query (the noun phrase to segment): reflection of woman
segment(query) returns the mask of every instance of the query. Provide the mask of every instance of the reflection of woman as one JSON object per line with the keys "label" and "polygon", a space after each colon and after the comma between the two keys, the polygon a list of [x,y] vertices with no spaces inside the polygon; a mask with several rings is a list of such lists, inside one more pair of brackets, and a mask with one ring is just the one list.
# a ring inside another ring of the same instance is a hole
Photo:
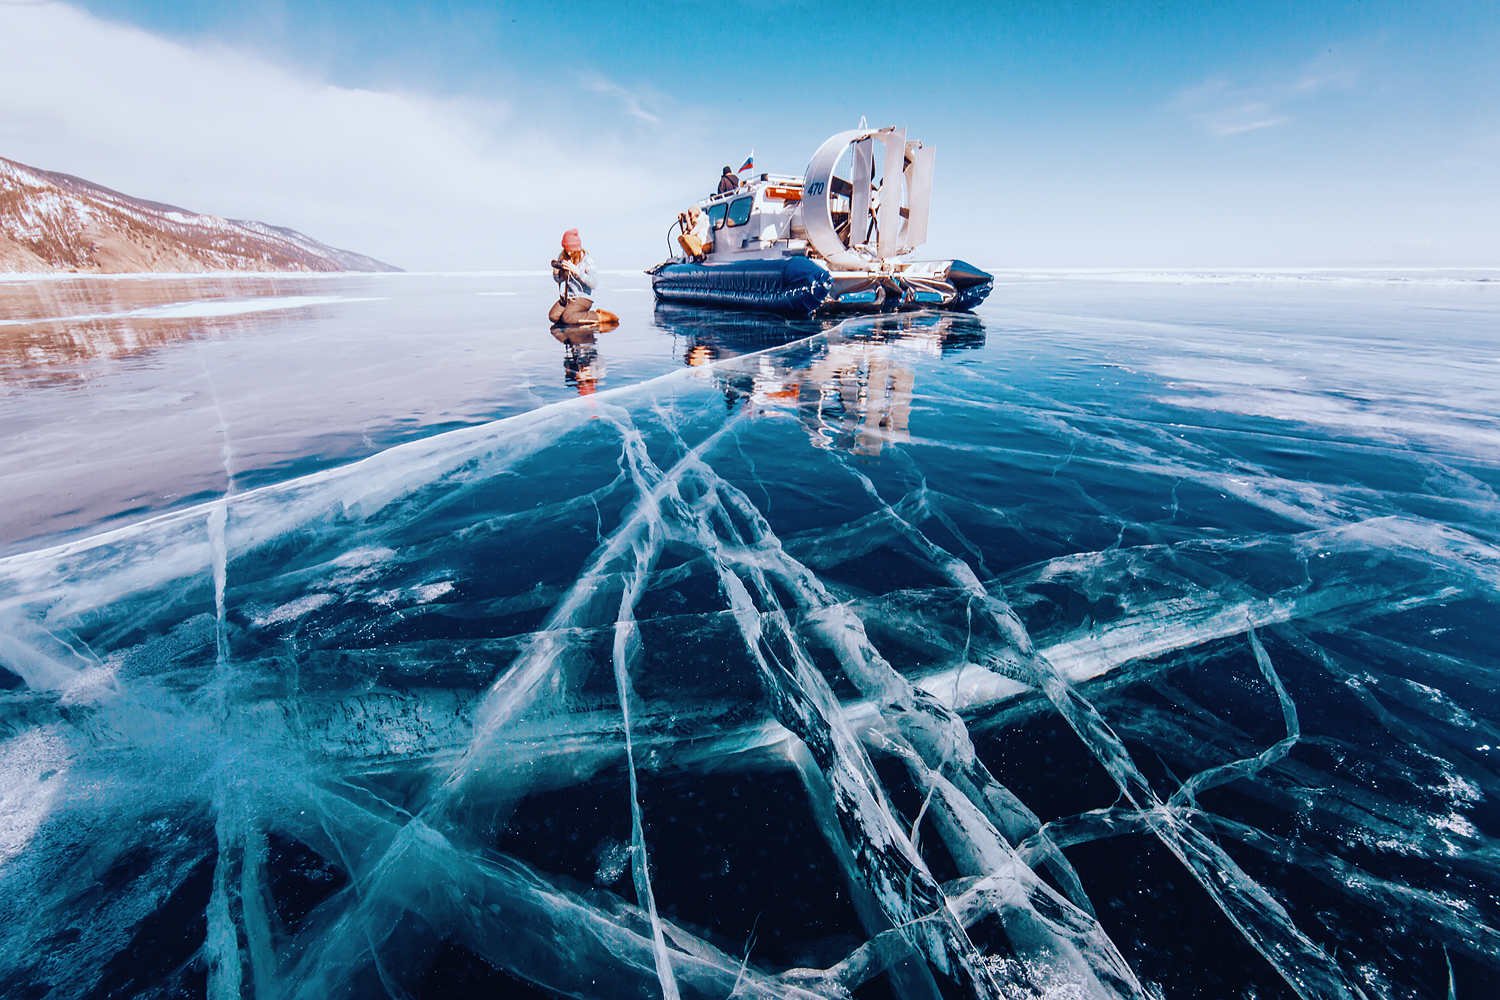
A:
{"label": "reflection of woman", "polygon": [[554,325],[551,331],[553,335],[565,348],[563,371],[565,384],[574,387],[580,395],[593,394],[605,376],[605,364],[596,347],[596,329],[587,325]]}
{"label": "reflection of woman", "polygon": [[553,277],[561,286],[559,300],[549,309],[549,320],[554,324],[587,324],[596,323],[602,326],[618,325],[618,317],[607,311],[593,309],[592,295],[597,285],[597,271],[591,256],[584,249],[577,229],[569,229],[562,237],[562,252],[551,262]]}

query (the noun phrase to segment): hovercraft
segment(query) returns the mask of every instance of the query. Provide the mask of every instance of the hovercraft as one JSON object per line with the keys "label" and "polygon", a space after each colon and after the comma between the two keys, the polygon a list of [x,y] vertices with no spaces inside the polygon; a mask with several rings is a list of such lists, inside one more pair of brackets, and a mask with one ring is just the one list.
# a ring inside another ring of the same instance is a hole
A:
{"label": "hovercraft", "polygon": [[[967,310],[983,301],[992,289],[993,275],[960,260],[918,261],[909,257],[926,239],[936,149],[905,138],[905,128],[861,128],[836,134],[819,147],[803,176],[762,173],[733,190],[717,194],[696,203],[711,221],[712,242],[698,261],[680,251],[648,271],[656,297],[663,302],[751,309],[796,316],[844,311],[872,312],[924,308]],[[679,220],[667,236],[674,249],[683,226]]]}

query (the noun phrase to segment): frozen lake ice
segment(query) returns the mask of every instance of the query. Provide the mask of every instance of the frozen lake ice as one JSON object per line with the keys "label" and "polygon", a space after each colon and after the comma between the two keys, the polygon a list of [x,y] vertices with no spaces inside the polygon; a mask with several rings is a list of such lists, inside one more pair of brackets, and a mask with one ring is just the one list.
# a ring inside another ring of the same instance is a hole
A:
{"label": "frozen lake ice", "polygon": [[0,995],[13,996],[1489,997],[1500,993],[1500,639],[1500,274],[1347,272],[1003,273],[977,315],[917,313],[817,323],[654,306],[644,274],[607,274],[599,302],[623,316],[619,330],[555,338],[542,318],[553,289],[540,274],[0,280]]}

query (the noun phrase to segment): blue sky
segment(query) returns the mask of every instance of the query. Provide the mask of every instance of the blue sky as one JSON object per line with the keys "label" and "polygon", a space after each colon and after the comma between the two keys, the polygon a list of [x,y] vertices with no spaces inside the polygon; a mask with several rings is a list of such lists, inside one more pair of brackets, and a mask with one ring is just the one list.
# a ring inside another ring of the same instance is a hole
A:
{"label": "blue sky", "polygon": [[[1500,6],[1492,3],[1156,4],[690,2],[612,4],[188,3],[94,0],[47,8],[46,17],[143,47],[265,73],[269,102],[296,90],[392,103],[360,127],[349,111],[331,107],[342,149],[309,117],[277,142],[273,109],[253,107],[253,74],[237,76],[222,116],[245,115],[257,136],[257,172],[236,171],[246,157],[226,127],[220,151],[170,127],[176,100],[167,82],[143,83],[131,115],[151,119],[155,146],[184,143],[178,162],[196,165],[176,180],[118,134],[91,137],[82,113],[55,100],[40,109],[13,95],[0,104],[0,155],[106,182],[217,215],[282,210],[277,221],[411,267],[524,267],[547,231],[577,225],[621,267],[651,262],[672,211],[754,147],[758,168],[799,173],[822,138],[859,120],[900,125],[940,150],[930,251],[999,266],[1159,266],[1500,265]],[[443,149],[377,186],[379,137],[403,150]],[[368,188],[318,187],[318,170],[367,173]],[[530,178],[519,188],[481,192],[487,175]],[[425,210],[419,177],[445,189],[447,201]],[[112,72],[108,86],[133,87],[131,64]],[[390,126],[408,113],[420,138]],[[471,184],[483,210],[460,210]],[[61,27],[34,49],[67,44]],[[278,198],[273,183],[310,192]],[[377,203],[384,189],[401,217]]]}

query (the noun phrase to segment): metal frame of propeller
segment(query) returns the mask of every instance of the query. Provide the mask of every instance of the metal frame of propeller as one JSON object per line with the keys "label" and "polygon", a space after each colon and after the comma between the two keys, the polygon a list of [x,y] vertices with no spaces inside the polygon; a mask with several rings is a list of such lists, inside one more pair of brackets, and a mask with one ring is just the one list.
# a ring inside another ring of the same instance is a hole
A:
{"label": "metal frame of propeller", "polygon": [[[926,241],[936,148],[923,146],[920,141],[906,141],[905,128],[888,127],[880,129],[861,128],[839,133],[826,140],[813,156],[805,175],[802,204],[802,223],[812,246],[833,269],[864,270],[887,268],[891,260],[915,249]],[[847,148],[853,147],[850,187],[850,238],[846,244],[833,221],[833,207],[838,194],[835,190],[835,172]],[[875,148],[878,143],[883,149],[881,184],[875,185]],[[875,225],[876,239],[868,239],[871,219]]]}

